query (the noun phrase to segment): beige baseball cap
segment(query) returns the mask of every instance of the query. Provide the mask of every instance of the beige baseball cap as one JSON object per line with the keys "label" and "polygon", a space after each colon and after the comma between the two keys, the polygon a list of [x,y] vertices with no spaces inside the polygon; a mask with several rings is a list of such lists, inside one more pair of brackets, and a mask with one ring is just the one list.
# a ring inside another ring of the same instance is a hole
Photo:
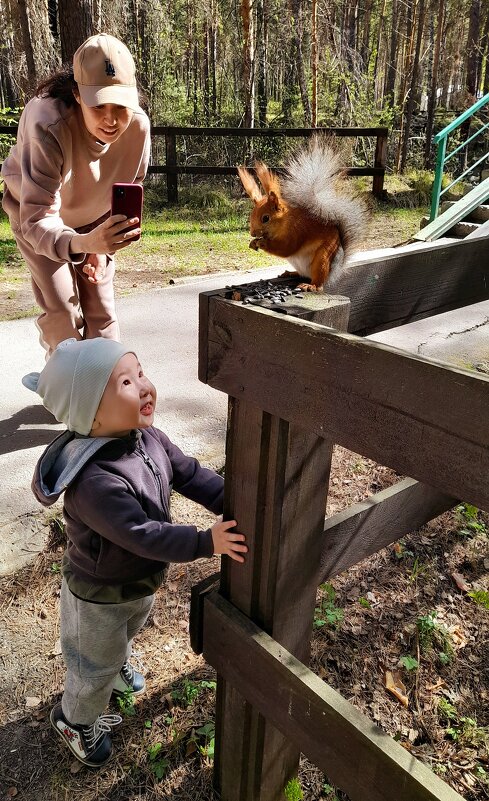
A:
{"label": "beige baseball cap", "polygon": [[77,84],[80,95],[85,104],[91,107],[109,103],[123,106],[135,111],[140,110],[138,93],[135,72],[135,65],[131,54],[126,46],[116,38],[107,34],[98,34],[87,39],[74,54],[73,61],[74,78]]}

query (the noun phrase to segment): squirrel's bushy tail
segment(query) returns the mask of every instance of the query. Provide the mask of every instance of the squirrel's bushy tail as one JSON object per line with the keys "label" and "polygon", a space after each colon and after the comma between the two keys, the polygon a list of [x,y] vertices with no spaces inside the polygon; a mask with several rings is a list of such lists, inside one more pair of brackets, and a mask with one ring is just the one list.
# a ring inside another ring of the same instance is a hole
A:
{"label": "squirrel's bushy tail", "polygon": [[281,179],[282,196],[288,204],[301,208],[326,223],[332,223],[338,226],[345,256],[352,252],[360,243],[365,234],[369,217],[369,211],[366,204],[348,184],[344,174],[345,167],[342,156],[334,147],[331,140],[314,136],[305,147],[291,157],[285,166],[286,176]]}

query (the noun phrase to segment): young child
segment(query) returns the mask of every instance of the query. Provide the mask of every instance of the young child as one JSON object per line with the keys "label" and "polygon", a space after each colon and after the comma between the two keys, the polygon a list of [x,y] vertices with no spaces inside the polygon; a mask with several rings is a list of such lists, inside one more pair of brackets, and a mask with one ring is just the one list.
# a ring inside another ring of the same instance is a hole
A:
{"label": "young child", "polygon": [[69,428],[48,446],[37,464],[32,485],[36,497],[45,507],[53,504],[64,491],[64,512],[68,542],[64,558],[61,594],[61,646],[67,669],[63,699],[51,712],[51,724],[79,761],[96,768],[108,762],[112,749],[110,729],[122,720],[118,715],[102,715],[112,693],[143,692],[145,678],[129,664],[132,640],[145,622],[153,604],[155,592],[164,581],[168,562],[185,562],[222,553],[241,563],[247,550],[243,535],[232,531],[237,521],[216,522],[207,532],[190,525],[173,525],[169,508],[172,487],[216,514],[222,514],[224,479],[181,452],[162,431],[152,427],[157,393],[132,351],[114,340],[96,338],[87,340],[68,339],[59,344],[42,372],[26,375],[22,382],[41,396],[45,407]]}

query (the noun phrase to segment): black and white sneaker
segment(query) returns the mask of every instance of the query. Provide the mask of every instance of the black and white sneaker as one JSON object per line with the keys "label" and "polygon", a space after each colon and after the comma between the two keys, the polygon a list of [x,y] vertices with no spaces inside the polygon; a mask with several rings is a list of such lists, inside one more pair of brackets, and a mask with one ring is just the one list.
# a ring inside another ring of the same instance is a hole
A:
{"label": "black and white sneaker", "polygon": [[75,757],[84,764],[91,767],[101,767],[109,761],[112,753],[112,742],[109,733],[112,727],[122,722],[122,718],[118,715],[100,715],[92,725],[76,725],[69,723],[63,715],[61,702],[52,709],[50,716],[51,725],[65,742]]}
{"label": "black and white sneaker", "polygon": [[123,665],[114,683],[113,690],[113,695],[118,696],[122,696],[128,691],[136,695],[141,694],[145,689],[145,680],[143,675],[135,670],[131,664],[126,661]]}

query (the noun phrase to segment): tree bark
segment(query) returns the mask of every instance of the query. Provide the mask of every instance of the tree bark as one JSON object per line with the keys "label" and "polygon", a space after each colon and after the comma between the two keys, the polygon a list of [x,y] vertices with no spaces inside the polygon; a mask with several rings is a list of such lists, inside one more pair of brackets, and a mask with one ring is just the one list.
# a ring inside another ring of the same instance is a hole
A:
{"label": "tree bark", "polygon": [[58,6],[62,61],[63,63],[71,61],[76,50],[86,39],[95,33],[93,23],[93,12],[91,0],[58,0]]}
{"label": "tree bark", "polygon": [[254,123],[255,88],[254,71],[255,35],[254,31],[253,0],[241,0],[241,14],[243,29],[243,83],[244,105],[243,126],[246,128],[254,128]]}
{"label": "tree bark", "polygon": [[317,94],[318,70],[318,42],[317,19],[317,0],[312,0],[311,17],[311,61],[312,83],[311,123],[313,128],[317,127],[317,113],[318,109]]}
{"label": "tree bark", "polygon": [[419,0],[419,7],[417,25],[417,33],[415,50],[410,83],[409,93],[406,106],[405,120],[400,165],[400,172],[403,173],[406,165],[408,145],[414,105],[416,87],[418,74],[421,45],[424,27],[425,9],[425,0]]}
{"label": "tree bark", "polygon": [[466,85],[468,93],[472,96],[475,103],[475,98],[478,85],[478,76],[477,71],[480,28],[480,15],[481,5],[480,0],[471,0],[469,15],[469,25],[467,41],[466,60]]}
{"label": "tree bark", "polygon": [[432,145],[432,138],[434,122],[434,112],[436,107],[437,101],[438,73],[440,56],[441,38],[443,27],[444,10],[445,0],[439,0],[436,35],[432,66],[431,83],[428,100],[426,136],[425,147],[425,168],[431,167],[432,157],[431,149]]}

